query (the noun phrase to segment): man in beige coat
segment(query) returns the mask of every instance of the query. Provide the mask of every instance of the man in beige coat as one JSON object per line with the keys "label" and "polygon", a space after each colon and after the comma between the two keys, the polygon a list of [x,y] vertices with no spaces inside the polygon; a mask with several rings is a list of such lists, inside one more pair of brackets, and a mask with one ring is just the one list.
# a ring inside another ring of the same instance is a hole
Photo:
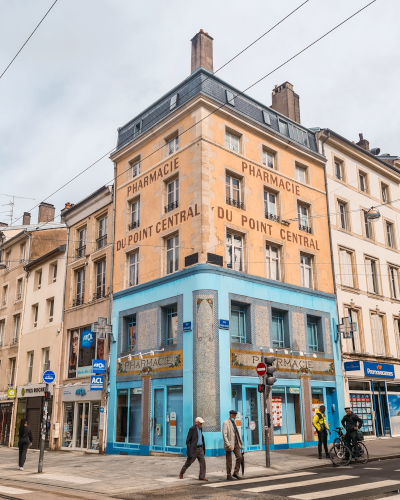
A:
{"label": "man in beige coat", "polygon": [[[238,475],[242,458],[240,450],[243,446],[236,424],[235,419],[237,411],[231,409],[230,414],[230,418],[223,422],[223,431],[222,431],[224,442],[224,447],[226,454],[227,480],[241,479]],[[232,452],[235,454],[236,460],[234,471],[232,475]]]}

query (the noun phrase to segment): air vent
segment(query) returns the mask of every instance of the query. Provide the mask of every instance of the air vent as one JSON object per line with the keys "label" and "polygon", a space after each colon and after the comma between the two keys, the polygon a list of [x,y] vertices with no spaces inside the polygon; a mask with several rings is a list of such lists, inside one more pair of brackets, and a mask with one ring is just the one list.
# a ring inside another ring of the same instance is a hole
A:
{"label": "air vent", "polygon": [[185,267],[187,267],[198,263],[198,253],[195,253],[186,257],[185,258]]}
{"label": "air vent", "polygon": [[209,253],[207,253],[207,263],[213,264],[214,265],[223,266],[223,257],[215,254]]}

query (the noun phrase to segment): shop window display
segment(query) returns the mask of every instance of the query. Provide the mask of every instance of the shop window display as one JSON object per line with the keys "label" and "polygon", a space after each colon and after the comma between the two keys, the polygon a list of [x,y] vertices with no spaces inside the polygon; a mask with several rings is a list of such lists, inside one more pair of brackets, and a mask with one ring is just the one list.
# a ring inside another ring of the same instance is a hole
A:
{"label": "shop window display", "polygon": [[142,388],[134,388],[130,390],[129,413],[129,433],[128,442],[140,444],[141,428],[141,400]]}
{"label": "shop window display", "polygon": [[69,339],[69,351],[67,375],[70,378],[85,377],[90,376],[92,369],[92,359],[104,359],[104,340],[100,339],[87,327],[70,330]]}
{"label": "shop window display", "polygon": [[65,403],[64,406],[63,430],[63,442],[62,447],[73,447],[73,437],[74,415],[74,403]]}
{"label": "shop window display", "polygon": [[117,390],[117,407],[116,430],[116,442],[125,442],[127,435],[127,428],[128,406],[128,388],[123,390]]}
{"label": "shop window display", "polygon": [[373,411],[372,398],[371,394],[359,393],[350,393],[350,406],[352,411],[360,417],[363,421],[363,425],[362,430],[364,435],[374,435],[373,420]]}
{"label": "shop window display", "polygon": [[166,445],[171,446],[184,447],[183,438],[183,386],[167,386],[167,441]]}
{"label": "shop window display", "polygon": [[272,415],[274,434],[274,444],[298,443],[303,441],[301,419],[301,410],[300,387],[277,387],[272,389]]}

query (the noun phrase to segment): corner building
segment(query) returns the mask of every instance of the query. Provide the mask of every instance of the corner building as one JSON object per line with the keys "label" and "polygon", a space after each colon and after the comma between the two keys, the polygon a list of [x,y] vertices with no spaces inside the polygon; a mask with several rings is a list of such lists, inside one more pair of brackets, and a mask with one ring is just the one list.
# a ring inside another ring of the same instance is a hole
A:
{"label": "corner building", "polygon": [[[336,310],[332,276],[327,218],[311,218],[315,214],[326,213],[324,158],[318,152],[314,134],[288,117],[244,95],[212,74],[212,37],[200,31],[192,41],[192,75],[119,130],[117,151],[112,155],[116,177],[115,202],[115,237],[113,279],[113,341],[111,345],[110,389],[107,443],[107,453],[146,454],[153,452],[186,453],[185,437],[196,416],[203,416],[207,455],[223,454],[222,425],[232,407],[238,410],[237,420],[246,450],[262,450],[262,416],[256,371],[262,347],[277,356],[277,379],[269,403],[273,419],[272,448],[313,445],[312,414],[314,405],[326,403],[332,425],[338,425],[337,405],[344,406],[338,344],[331,333],[336,330]],[[273,108],[284,107],[285,102],[295,103],[299,119],[299,100],[288,81],[273,91]]]}

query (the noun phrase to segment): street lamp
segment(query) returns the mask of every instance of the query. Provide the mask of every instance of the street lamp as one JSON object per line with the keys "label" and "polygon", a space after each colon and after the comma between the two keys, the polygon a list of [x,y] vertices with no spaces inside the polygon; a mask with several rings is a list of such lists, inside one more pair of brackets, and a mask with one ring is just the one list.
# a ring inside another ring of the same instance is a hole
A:
{"label": "street lamp", "polygon": [[380,218],[381,216],[380,212],[376,209],[377,208],[372,207],[366,212],[365,217],[369,220],[376,220]]}

